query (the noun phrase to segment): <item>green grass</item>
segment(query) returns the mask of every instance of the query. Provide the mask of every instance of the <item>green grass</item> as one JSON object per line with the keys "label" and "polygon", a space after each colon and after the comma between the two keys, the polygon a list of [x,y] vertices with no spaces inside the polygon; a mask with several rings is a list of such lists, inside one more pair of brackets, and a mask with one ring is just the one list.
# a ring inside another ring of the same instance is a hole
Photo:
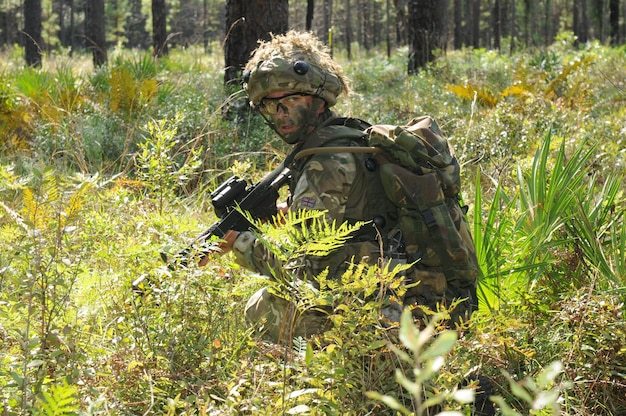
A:
{"label": "green grass", "polygon": [[[481,266],[480,309],[441,361],[433,354],[423,356],[410,339],[416,330],[405,325],[398,334],[378,327],[377,302],[364,299],[373,279],[391,284],[388,276],[356,268],[345,276],[345,285],[327,288],[329,296],[344,305],[333,318],[337,326],[315,342],[276,346],[257,340],[244,325],[243,310],[248,297],[267,282],[233,264],[227,255],[205,267],[171,271],[160,261],[159,252],[175,253],[216,220],[207,193],[232,173],[255,182],[289,150],[257,118],[237,113],[241,102],[222,86],[221,57],[196,50],[176,51],[162,61],[120,49],[110,55],[111,65],[93,73],[86,57],[46,57],[43,70],[24,69],[18,52],[5,52],[0,65],[0,339],[0,401],[4,414],[72,414],[78,406],[83,414],[396,414],[384,403],[418,412],[415,386],[448,409],[468,414],[468,407],[454,398],[457,385],[473,370],[493,378],[503,414],[529,414],[535,398],[541,397],[571,415],[620,415],[626,410],[626,326],[622,304],[626,298],[626,227],[624,210],[626,62],[624,50],[593,43],[576,50],[564,35],[550,48],[507,56],[484,50],[452,51],[415,76],[405,76],[406,50],[400,50],[389,59],[377,54],[359,56],[350,62],[338,55],[354,82],[354,94],[338,105],[338,111],[374,122],[398,123],[424,113],[434,116],[450,139],[463,168],[463,200],[467,204]],[[436,360],[440,370],[409,382],[419,364]],[[134,295],[130,284],[141,276],[153,283],[142,298]],[[296,251],[301,242],[285,245]],[[289,234],[280,229],[275,239]]]}

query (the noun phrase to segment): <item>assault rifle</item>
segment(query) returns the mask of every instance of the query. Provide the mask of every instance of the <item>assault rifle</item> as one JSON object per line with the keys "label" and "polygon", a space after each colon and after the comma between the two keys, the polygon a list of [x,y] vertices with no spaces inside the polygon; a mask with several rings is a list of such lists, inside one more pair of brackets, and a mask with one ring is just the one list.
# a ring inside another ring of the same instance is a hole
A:
{"label": "assault rifle", "polygon": [[253,219],[266,220],[277,214],[276,202],[279,196],[279,189],[290,179],[291,171],[285,167],[287,163],[283,163],[260,181],[248,187],[247,182],[235,175],[231,177],[209,195],[216,214],[220,219],[202,233],[186,248],[174,256],[174,261],[170,261],[165,253],[161,253],[162,258],[171,270],[178,265],[186,266],[193,256],[193,260],[199,262],[212,253],[216,252],[217,248],[216,244],[206,244],[214,237],[224,237],[229,230],[240,231],[256,230],[255,226],[242,212],[248,212]]}

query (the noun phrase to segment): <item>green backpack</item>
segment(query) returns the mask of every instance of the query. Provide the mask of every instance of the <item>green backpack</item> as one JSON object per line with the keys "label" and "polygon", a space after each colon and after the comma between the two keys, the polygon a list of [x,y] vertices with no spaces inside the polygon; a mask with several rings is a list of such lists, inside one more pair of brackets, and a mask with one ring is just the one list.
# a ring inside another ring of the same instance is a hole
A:
{"label": "green backpack", "polygon": [[419,253],[418,269],[440,268],[446,277],[447,284],[453,287],[475,286],[478,274],[478,267],[474,243],[465,218],[465,208],[460,207],[460,167],[452,149],[434,119],[428,116],[422,116],[411,120],[408,124],[402,126],[384,125],[373,125],[365,130],[370,146],[383,150],[375,155],[379,161],[380,176],[386,196],[399,208],[399,227],[403,233],[407,253]]}
{"label": "green backpack", "polygon": [[[415,264],[419,275],[427,275],[418,270],[443,272],[446,282],[431,282],[431,286],[447,285],[453,288],[475,288],[478,272],[474,243],[465,218],[465,208],[460,207],[460,168],[446,137],[442,133],[434,119],[427,115],[413,119],[405,125],[370,125],[358,119],[338,118],[320,131],[316,146],[301,151],[295,159],[318,153],[337,152],[348,152],[374,155],[384,192],[397,208],[399,213],[398,228],[402,231],[406,252],[410,261],[420,260]],[[327,144],[339,137],[352,137],[355,141],[365,139],[365,146],[335,147]]]}

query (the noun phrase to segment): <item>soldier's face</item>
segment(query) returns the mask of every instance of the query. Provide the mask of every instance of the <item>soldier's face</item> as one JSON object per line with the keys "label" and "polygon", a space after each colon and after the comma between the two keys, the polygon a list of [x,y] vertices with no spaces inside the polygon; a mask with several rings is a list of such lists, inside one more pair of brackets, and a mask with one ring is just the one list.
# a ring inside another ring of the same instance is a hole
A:
{"label": "soldier's face", "polygon": [[320,105],[320,100],[311,95],[301,93],[287,92],[274,92],[265,97],[259,105],[259,109],[265,116],[270,118],[276,130],[287,143],[295,143],[302,136],[312,131],[315,127],[319,115],[323,110],[323,105]]}

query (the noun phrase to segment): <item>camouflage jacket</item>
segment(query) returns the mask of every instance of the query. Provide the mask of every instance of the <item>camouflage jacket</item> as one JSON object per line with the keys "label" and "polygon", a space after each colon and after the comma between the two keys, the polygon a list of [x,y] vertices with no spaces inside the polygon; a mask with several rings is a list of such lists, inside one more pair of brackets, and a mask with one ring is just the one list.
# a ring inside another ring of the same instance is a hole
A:
{"label": "camouflage jacket", "polygon": [[[358,234],[349,240],[342,249],[324,257],[307,256],[300,261],[300,266],[296,272],[297,277],[313,277],[328,267],[330,277],[339,277],[351,261],[358,262],[362,260],[375,263],[380,256],[381,243],[376,238],[384,235],[395,226],[396,208],[385,195],[378,175],[370,166],[368,170],[367,155],[348,152],[332,152],[315,154],[295,161],[291,167],[293,172],[289,210],[295,212],[302,210],[325,210],[328,223],[334,221],[338,224],[345,222],[368,221]],[[272,277],[272,271],[284,268],[250,232],[244,232],[236,239],[233,249],[237,263],[248,269]],[[315,147],[362,146],[363,132],[359,129],[335,123],[339,120],[332,117],[301,141],[299,150]]]}

